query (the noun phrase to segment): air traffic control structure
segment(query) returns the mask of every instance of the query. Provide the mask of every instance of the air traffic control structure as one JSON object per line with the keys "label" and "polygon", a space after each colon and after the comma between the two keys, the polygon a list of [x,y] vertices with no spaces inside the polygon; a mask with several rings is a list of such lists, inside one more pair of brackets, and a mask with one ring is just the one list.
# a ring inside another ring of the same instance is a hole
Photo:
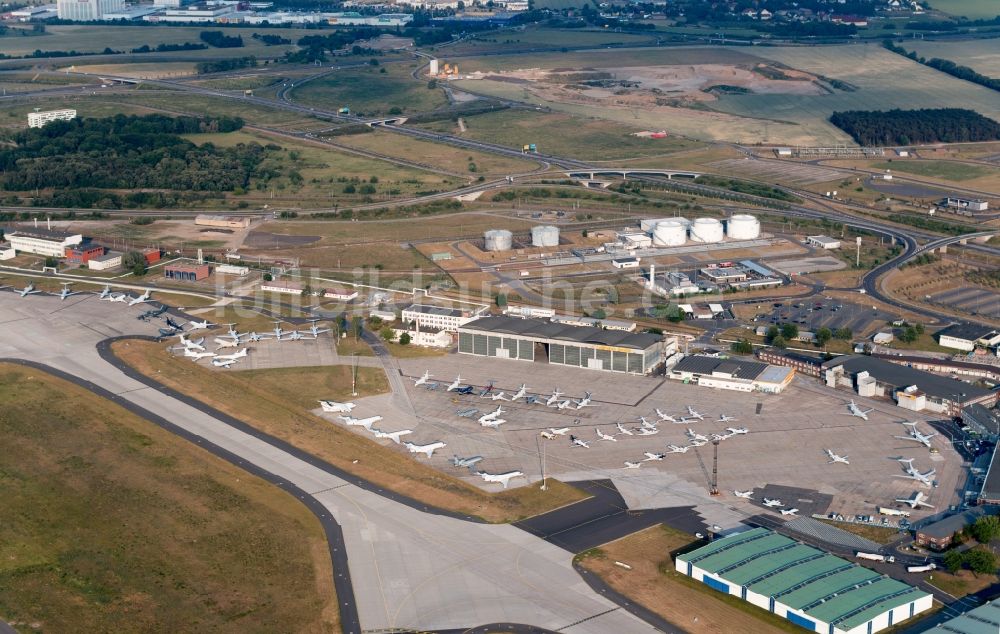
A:
{"label": "air traffic control structure", "polygon": [[932,595],[841,558],[829,554],[763,528],[756,528],[717,539],[708,545],[676,557],[675,570],[700,581],[718,591],[734,596],[775,614],[809,631],[825,634],[873,634],[932,608]]}

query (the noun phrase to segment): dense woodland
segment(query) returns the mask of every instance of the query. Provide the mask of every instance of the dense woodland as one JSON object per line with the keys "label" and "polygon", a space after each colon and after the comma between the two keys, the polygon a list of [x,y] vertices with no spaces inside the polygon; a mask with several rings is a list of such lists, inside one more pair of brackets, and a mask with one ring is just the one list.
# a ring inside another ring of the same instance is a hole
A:
{"label": "dense woodland", "polygon": [[831,123],[851,135],[857,143],[863,146],[907,145],[917,143],[990,141],[1000,139],[1000,124],[971,110],[956,108],[933,109],[874,111],[852,111],[834,112],[830,118]]}
{"label": "dense woodland", "polygon": [[203,132],[228,132],[240,129],[244,122],[238,118],[222,117],[200,119],[192,117],[169,117],[161,115],[132,116],[118,115],[102,119],[89,118],[52,122],[41,128],[24,130],[13,137],[14,145],[0,151],[0,167],[3,171],[3,188],[9,191],[23,191],[54,188],[58,198],[62,189],[92,188],[99,189],[159,189],[183,192],[224,192],[246,187],[269,150],[257,144],[220,148],[210,144],[198,146],[178,135]]}

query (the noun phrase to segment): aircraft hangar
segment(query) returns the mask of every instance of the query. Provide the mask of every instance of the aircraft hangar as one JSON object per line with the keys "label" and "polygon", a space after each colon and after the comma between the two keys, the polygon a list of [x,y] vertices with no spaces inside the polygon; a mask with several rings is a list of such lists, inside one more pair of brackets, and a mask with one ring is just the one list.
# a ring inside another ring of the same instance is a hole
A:
{"label": "aircraft hangar", "polygon": [[806,545],[764,528],[755,528],[716,539],[704,547],[675,557],[675,570],[702,582],[716,590],[742,599],[810,631],[826,634],[873,634],[932,608],[932,595],[872,570]]}
{"label": "aircraft hangar", "polygon": [[492,316],[475,320],[458,327],[458,351],[463,354],[528,361],[545,360],[549,363],[590,369],[641,375],[650,373],[663,362],[667,344],[663,336],[646,333],[633,333],[596,327],[567,325],[539,319]]}

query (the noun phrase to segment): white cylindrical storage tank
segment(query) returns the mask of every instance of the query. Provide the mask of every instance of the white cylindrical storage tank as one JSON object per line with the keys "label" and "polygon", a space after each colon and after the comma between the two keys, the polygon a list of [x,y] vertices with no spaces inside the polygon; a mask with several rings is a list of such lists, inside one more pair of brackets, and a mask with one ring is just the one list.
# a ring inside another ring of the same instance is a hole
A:
{"label": "white cylindrical storage tank", "polygon": [[684,245],[687,239],[687,231],[686,224],[679,220],[670,219],[658,222],[653,231],[653,244],[659,246],[679,246]]}
{"label": "white cylindrical storage tank", "polygon": [[487,230],[484,234],[485,251],[503,251],[512,249],[512,233],[507,230]]}
{"label": "white cylindrical storage tank", "polygon": [[724,231],[722,223],[718,219],[710,218],[697,218],[690,226],[690,237],[692,241],[707,243],[715,243],[723,241],[724,237]]}
{"label": "white cylindrical storage tank", "polygon": [[735,214],[728,219],[727,224],[727,236],[731,239],[744,240],[755,239],[759,237],[760,233],[760,222],[755,216],[747,214]]}
{"label": "white cylindrical storage tank", "polygon": [[439,59],[431,59],[429,62],[429,75],[437,75],[439,72]]}
{"label": "white cylindrical storage tank", "polygon": [[559,231],[558,227],[552,226],[536,226],[531,229],[532,246],[537,247],[551,247],[558,246],[559,242]]}

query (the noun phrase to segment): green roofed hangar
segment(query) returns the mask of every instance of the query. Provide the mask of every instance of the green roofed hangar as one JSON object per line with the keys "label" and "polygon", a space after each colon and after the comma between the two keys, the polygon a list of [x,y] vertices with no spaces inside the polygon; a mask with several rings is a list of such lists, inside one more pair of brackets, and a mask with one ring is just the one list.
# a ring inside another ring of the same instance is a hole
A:
{"label": "green roofed hangar", "polygon": [[540,319],[492,316],[480,318],[462,325],[458,329],[458,353],[489,357],[530,361],[546,358],[549,363],[590,369],[637,374],[647,374],[663,363],[666,354],[676,353],[676,339],[667,340],[661,335],[613,330],[592,326],[568,325]]}
{"label": "green roofed hangar", "polygon": [[715,590],[735,596],[784,618],[807,630],[824,634],[873,634],[932,608],[932,595],[846,560],[824,552],[763,528],[756,528],[717,539],[708,545],[676,557],[675,570],[704,583]]}

